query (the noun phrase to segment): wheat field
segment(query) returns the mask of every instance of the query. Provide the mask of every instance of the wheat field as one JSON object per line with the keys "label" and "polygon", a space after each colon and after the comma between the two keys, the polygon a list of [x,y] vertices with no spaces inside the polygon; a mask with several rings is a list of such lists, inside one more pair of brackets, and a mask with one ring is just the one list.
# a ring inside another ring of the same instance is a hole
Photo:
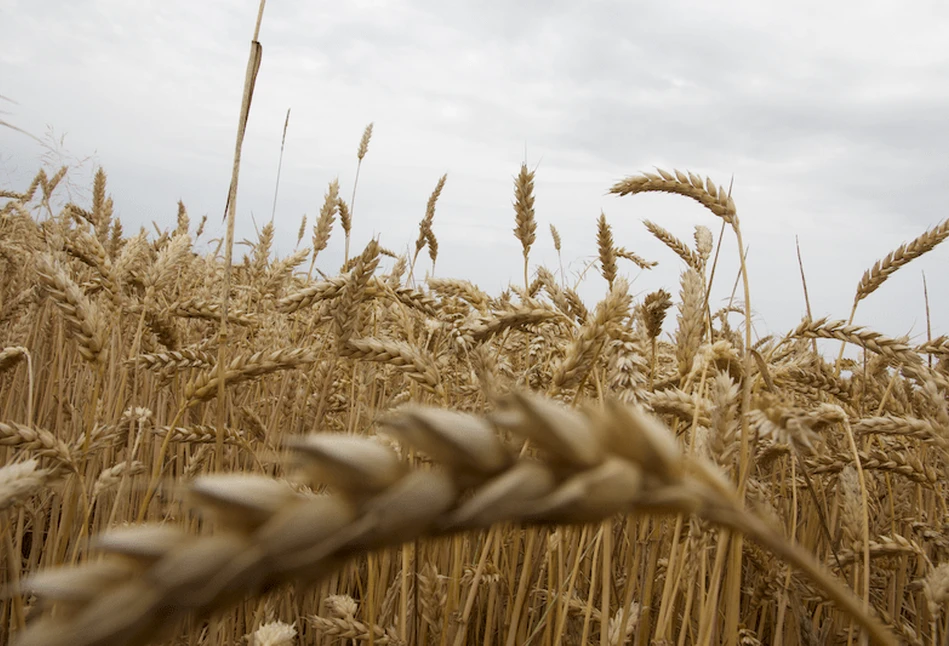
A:
{"label": "wheat field", "polygon": [[[326,268],[319,255],[335,233],[349,245],[353,213],[334,180],[312,228],[301,222],[296,252],[274,259],[272,222],[242,259],[227,263],[219,242],[198,253],[202,232],[180,203],[176,225],[157,236],[127,235],[113,211],[104,170],[95,176],[91,204],[52,206],[67,171],[40,173],[23,192],[6,191],[0,215],[0,404],[2,563],[2,640],[20,644],[336,644],[704,644],[945,643],[949,569],[945,475],[949,442],[949,340],[940,336],[917,347],[852,324],[859,303],[883,287],[889,275],[949,236],[949,220],[901,247],[867,270],[856,289],[849,322],[806,319],[782,337],[751,338],[751,293],[714,312],[707,299],[717,261],[715,234],[701,223],[688,243],[648,220],[645,228],[667,245],[682,269],[677,298],[664,289],[634,299],[623,273],[652,265],[616,244],[604,215],[593,232],[606,296],[590,310],[561,271],[529,263],[537,235],[532,172],[523,166],[514,181],[514,233],[523,248],[524,281],[495,296],[460,278],[412,279],[420,255],[438,256],[433,224],[444,177],[436,185],[409,254],[397,255],[374,240],[359,241],[340,269]],[[658,191],[689,197],[703,206],[725,234],[741,236],[737,207],[726,191],[695,174],[660,170],[627,178],[610,189],[619,196]],[[856,360],[818,353],[817,339],[837,340],[860,351]],[[367,153],[371,128],[358,148],[358,163]],[[561,245],[553,225],[546,244]]]}
{"label": "wheat field", "polygon": [[[248,65],[224,238],[210,241],[180,202],[176,222],[130,235],[114,212],[104,169],[96,172],[89,204],[69,203],[63,196],[70,168],[39,172],[29,186],[0,189],[0,642],[28,646],[379,644],[620,646],[881,644],[942,645],[949,639],[949,489],[949,337],[930,337],[918,345],[857,324],[860,303],[884,290],[891,274],[949,238],[949,219],[877,261],[856,285],[846,320],[807,317],[782,337],[753,335],[753,296],[743,257],[733,297],[720,308],[708,296],[721,275],[719,245],[727,235],[745,250],[738,208],[729,190],[693,173],[658,169],[618,181],[609,192],[628,201],[648,192],[674,193],[697,203],[694,240],[681,240],[656,222],[643,223],[681,270],[679,285],[634,295],[627,277],[656,265],[617,243],[605,214],[589,232],[599,251],[587,280],[601,282],[603,298],[590,304],[562,268],[532,263],[534,245],[562,246],[554,224],[538,233],[533,171],[523,164],[513,181],[513,231],[523,254],[523,275],[496,295],[463,278],[417,277],[417,262],[437,264],[436,207],[447,178],[439,177],[413,239],[398,252],[352,236],[359,172],[374,133],[370,124],[358,145],[354,187],[329,183],[315,223],[300,222],[295,251],[276,258],[274,221],[235,259],[234,226],[241,146],[260,60],[261,5]],[[332,236],[343,237],[344,263],[330,267],[324,253]]]}

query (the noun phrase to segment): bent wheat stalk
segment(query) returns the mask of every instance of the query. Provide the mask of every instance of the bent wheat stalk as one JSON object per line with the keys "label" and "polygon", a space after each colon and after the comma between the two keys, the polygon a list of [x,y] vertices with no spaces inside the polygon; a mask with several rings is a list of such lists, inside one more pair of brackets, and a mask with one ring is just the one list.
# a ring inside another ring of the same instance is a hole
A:
{"label": "bent wheat stalk", "polygon": [[[746,535],[803,571],[878,644],[892,646],[898,643],[880,621],[864,611],[858,599],[811,556],[743,508],[736,491],[716,467],[682,453],[669,429],[637,410],[609,401],[600,409],[572,410],[538,396],[514,393],[497,402],[497,412],[484,416],[416,406],[404,408],[380,422],[392,435],[428,455],[439,467],[432,469],[410,466],[388,447],[367,437],[319,434],[290,441],[310,482],[328,484],[337,494],[307,496],[276,480],[262,476],[223,474],[200,477],[191,486],[192,501],[217,520],[215,533],[195,536],[175,527],[150,525],[113,530],[95,541],[106,559],[35,575],[24,585],[44,601],[60,602],[60,612],[42,617],[16,639],[19,646],[96,646],[143,644],[187,618],[204,616],[286,582],[311,583],[326,576],[357,555],[419,538],[479,529],[505,522],[545,525],[599,522],[617,513],[692,514]],[[538,447],[532,452],[518,452],[501,441],[498,430],[510,432]]]}

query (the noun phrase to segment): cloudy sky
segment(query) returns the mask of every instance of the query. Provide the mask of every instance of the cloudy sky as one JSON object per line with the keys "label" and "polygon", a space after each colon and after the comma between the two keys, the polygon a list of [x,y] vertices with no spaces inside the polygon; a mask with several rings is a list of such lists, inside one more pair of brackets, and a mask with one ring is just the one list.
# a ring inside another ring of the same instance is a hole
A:
{"label": "cloudy sky", "polygon": [[[575,282],[595,255],[595,220],[604,211],[617,243],[661,264],[649,273],[624,265],[637,295],[662,287],[678,292],[679,259],[647,233],[641,220],[652,219],[687,241],[698,223],[719,234],[721,222],[690,200],[665,194],[617,198],[606,193],[617,179],[655,167],[689,169],[727,186],[731,180],[748,252],[756,333],[784,333],[805,313],[794,239],[799,236],[814,315],[846,319],[859,277],[875,260],[949,216],[945,198],[949,150],[949,4],[934,0],[840,3],[687,2],[368,0],[331,3],[271,0],[266,7],[260,37],[264,52],[245,142],[238,207],[238,239],[250,237],[271,216],[281,133],[288,107],[291,113],[276,215],[279,254],[293,251],[301,217],[318,212],[328,182],[339,176],[343,197],[351,197],[359,138],[368,122],[376,124],[355,200],[354,245],[358,248],[375,235],[396,251],[414,242],[429,193],[443,173],[449,174],[433,225],[441,248],[435,275],[472,279],[494,294],[521,275],[520,247],[513,235],[512,182],[522,160],[537,168],[536,205],[539,227],[531,262],[558,267],[547,224],[561,230],[567,278]],[[144,226],[174,227],[177,199],[183,199],[194,219],[209,214],[209,237],[220,235],[246,60],[258,6],[256,1],[1,0],[0,93],[0,118],[28,131],[47,145],[0,127],[0,187],[23,188],[44,160],[86,161],[71,177],[79,200],[96,164],[105,167],[116,208],[128,231]],[[926,338],[921,271],[929,281],[933,334],[949,333],[949,244],[904,268],[861,305],[855,320],[887,334]],[[738,250],[727,231],[714,301],[724,304],[736,279]],[[332,272],[342,259],[342,237],[337,231],[320,265]],[[593,302],[606,285],[593,269],[583,278],[582,293]],[[426,260],[417,272],[420,278],[432,267]]]}

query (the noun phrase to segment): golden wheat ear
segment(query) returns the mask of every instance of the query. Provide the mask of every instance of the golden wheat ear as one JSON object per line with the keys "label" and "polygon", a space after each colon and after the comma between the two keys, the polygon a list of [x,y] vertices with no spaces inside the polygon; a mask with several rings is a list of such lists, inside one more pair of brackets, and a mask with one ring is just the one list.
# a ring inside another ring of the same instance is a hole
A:
{"label": "golden wheat ear", "polygon": [[91,602],[105,588],[114,586],[132,577],[141,570],[134,562],[127,560],[104,560],[39,572],[25,580],[14,593],[30,592],[43,601],[43,605],[54,602],[62,605],[68,615],[70,607],[79,607]]}
{"label": "golden wheat ear", "polygon": [[516,434],[534,442],[558,461],[577,469],[593,467],[601,463],[606,456],[599,437],[581,413],[540,397],[515,391],[507,397],[498,401],[498,412],[488,416],[498,427]]}
{"label": "golden wheat ear", "polygon": [[526,517],[537,507],[539,501],[552,492],[556,486],[556,480],[550,469],[538,462],[528,461],[520,461],[508,470],[483,484],[475,493],[450,514],[440,526],[442,532],[451,532],[465,528],[472,529],[485,529],[497,523],[513,521]]}
{"label": "golden wheat ear", "polygon": [[485,478],[499,473],[510,465],[511,458],[507,449],[503,446],[491,424],[485,420],[469,415],[452,411],[418,407],[404,408],[396,414],[383,419],[381,423],[383,427],[446,466],[461,479],[473,484],[482,482]]}
{"label": "golden wheat ear", "polygon": [[191,536],[180,527],[161,525],[144,525],[119,528],[111,530],[94,539],[93,547],[104,552],[120,555],[136,562],[142,567],[150,566],[170,551],[190,540]]}
{"label": "golden wheat ear", "polygon": [[388,488],[406,474],[406,467],[393,450],[375,441],[365,437],[339,434],[313,434],[300,438],[291,438],[285,444],[296,452],[299,464],[312,482],[330,486],[358,499],[376,494]]}
{"label": "golden wheat ear", "polygon": [[290,503],[298,494],[287,484],[261,475],[239,474],[218,474],[198,478],[190,485],[189,494],[199,508],[209,509],[217,521],[226,529],[244,533],[253,532],[265,523],[284,506]]}
{"label": "golden wheat ear", "polygon": [[[159,630],[189,617],[200,618],[285,582],[311,583],[328,575],[354,556],[412,540],[480,528],[507,521],[534,524],[569,524],[599,522],[617,513],[690,513],[750,536],[801,569],[881,644],[894,644],[886,629],[862,608],[859,601],[805,551],[786,540],[744,509],[733,487],[715,466],[683,456],[670,431],[650,416],[619,404],[607,404],[600,409],[574,410],[538,396],[516,392],[497,401],[498,411],[486,417],[413,406],[391,414],[382,425],[437,462],[435,468],[400,461],[392,450],[368,438],[329,434],[309,436],[289,442],[313,484],[328,484],[339,493],[321,495],[298,493],[287,484],[259,476],[222,474],[199,477],[191,486],[191,500],[216,521],[216,534],[184,537],[182,532],[148,528],[122,530],[99,540],[99,546],[128,568],[91,565],[36,580],[39,593],[64,601],[61,613],[32,625],[20,638],[19,646],[98,646],[146,643]],[[519,458],[496,437],[496,429],[507,430],[537,446],[541,462],[523,452]]]}
{"label": "golden wheat ear", "polygon": [[536,507],[527,514],[526,520],[539,523],[562,524],[582,524],[596,522],[632,508],[641,495],[642,473],[638,467],[622,459],[607,458],[603,463],[569,478],[554,491],[537,502]]}

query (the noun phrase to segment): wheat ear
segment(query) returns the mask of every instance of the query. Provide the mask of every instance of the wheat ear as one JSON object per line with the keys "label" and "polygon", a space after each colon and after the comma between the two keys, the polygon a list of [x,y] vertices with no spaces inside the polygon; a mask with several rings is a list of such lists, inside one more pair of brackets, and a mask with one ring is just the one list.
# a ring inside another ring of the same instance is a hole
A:
{"label": "wheat ear", "polygon": [[[900,246],[882,259],[877,261],[871,268],[864,273],[857,287],[851,311],[847,325],[852,323],[856,314],[858,304],[875,291],[894,273],[904,265],[932,250],[949,236],[949,218],[937,226],[927,231],[915,239]],[[837,361],[838,374],[846,345],[842,342]]]}
{"label": "wheat ear", "polygon": [[529,171],[526,164],[522,164],[518,175],[515,181],[515,199],[514,204],[516,225],[514,229],[515,236],[521,244],[524,261],[524,281],[525,289],[529,287],[528,274],[528,260],[530,248],[536,239],[536,222],[534,210],[534,171]]}
{"label": "wheat ear", "polygon": [[662,192],[679,194],[697,201],[730,224],[734,222],[736,215],[736,206],[728,192],[720,189],[709,179],[704,180],[691,172],[687,174],[677,170],[670,172],[657,168],[657,174],[647,173],[630,177],[617,183],[610,189],[611,193],[622,196],[647,192]]}
{"label": "wheat ear", "polygon": [[[745,534],[804,571],[842,609],[864,628],[876,644],[895,646],[896,641],[880,621],[863,610],[860,602],[805,551],[789,542],[748,511],[717,467],[681,452],[671,432],[654,419],[612,401],[599,410],[575,411],[533,395],[515,393],[497,402],[498,410],[487,417],[422,407],[405,408],[381,422],[389,432],[431,457],[441,467],[433,470],[412,467],[384,445],[362,436],[317,434],[290,442],[311,482],[329,484],[338,494],[314,496],[298,493],[286,484],[263,476],[220,474],[198,478],[191,486],[191,499],[216,520],[216,532],[197,536],[169,526],[144,526],[114,530],[96,539],[97,547],[112,557],[70,568],[42,572],[24,586],[43,599],[68,603],[71,611],[43,617],[18,637],[17,646],[97,646],[141,644],[190,616],[202,616],[285,582],[313,583],[333,572],[355,555],[427,536],[439,536],[511,521],[539,525],[599,522],[617,513],[692,514]],[[540,459],[522,455],[499,440],[497,429],[510,432],[537,445]]]}
{"label": "wheat ear", "polygon": [[357,154],[357,166],[352,195],[349,206],[340,198],[339,203],[340,221],[345,234],[345,243],[344,262],[349,259],[350,239],[350,235],[352,223],[352,211],[355,207],[355,199],[362,163],[368,151],[370,141],[373,131],[374,123],[369,123],[365,128],[358,147]]}
{"label": "wheat ear", "polygon": [[67,327],[78,340],[80,353],[83,358],[93,363],[98,362],[105,345],[106,327],[96,304],[87,297],[67,274],[61,265],[49,254],[41,254],[36,261],[36,270],[41,282],[63,314]]}
{"label": "wheat ear", "polygon": [[597,242],[602,275],[607,281],[611,290],[617,274],[616,255],[611,229],[606,220],[605,215],[602,210],[597,222]]}
{"label": "wheat ear", "polygon": [[655,223],[649,220],[644,220],[644,225],[656,238],[662,242],[679,256],[690,267],[699,272],[702,272],[703,262],[701,256],[669,231]]}
{"label": "wheat ear", "polygon": [[949,218],[937,226],[927,231],[915,239],[900,246],[882,259],[877,261],[871,268],[864,273],[856,289],[855,304],[864,299],[878,289],[893,273],[906,264],[932,250],[949,236]]}
{"label": "wheat ear", "polygon": [[17,365],[21,359],[27,358],[29,353],[27,349],[21,346],[12,346],[0,349],[0,374],[12,368]]}

